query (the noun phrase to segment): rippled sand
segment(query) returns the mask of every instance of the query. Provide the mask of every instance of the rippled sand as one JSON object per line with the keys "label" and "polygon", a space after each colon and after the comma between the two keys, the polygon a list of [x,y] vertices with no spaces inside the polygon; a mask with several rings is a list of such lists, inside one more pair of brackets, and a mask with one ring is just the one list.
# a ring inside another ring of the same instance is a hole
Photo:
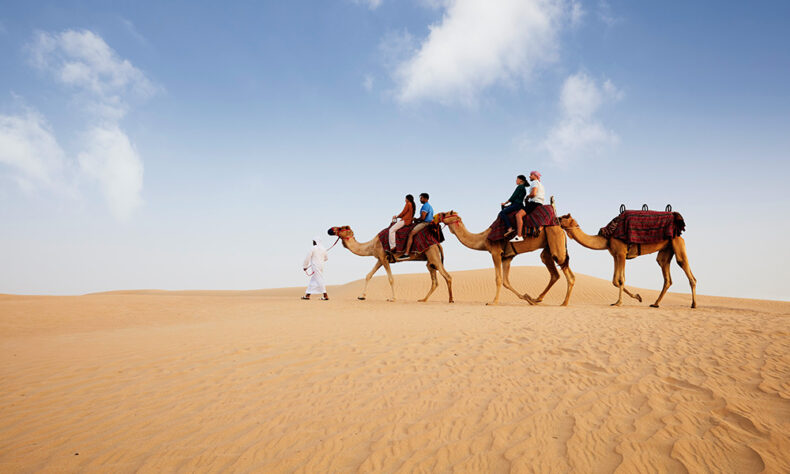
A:
{"label": "rippled sand", "polygon": [[[252,472],[446,471],[487,472],[790,472],[790,303],[700,296],[698,309],[689,309],[689,295],[669,294],[660,310],[646,307],[657,292],[643,291],[647,303],[610,308],[617,291],[606,281],[580,275],[569,308],[556,307],[564,295],[564,279],[558,283],[543,306],[531,307],[507,294],[498,308],[483,305],[494,295],[491,269],[454,273],[456,304],[447,305],[444,281],[427,305],[413,302],[428,289],[428,274],[396,276],[399,302],[385,303],[386,282],[375,280],[367,302],[355,301],[360,282],[331,289],[332,301],[299,301],[300,289],[247,292],[122,292],[72,297],[0,296],[0,471],[161,472],[247,471]],[[514,284],[535,294],[547,281],[545,268],[515,267]]]}

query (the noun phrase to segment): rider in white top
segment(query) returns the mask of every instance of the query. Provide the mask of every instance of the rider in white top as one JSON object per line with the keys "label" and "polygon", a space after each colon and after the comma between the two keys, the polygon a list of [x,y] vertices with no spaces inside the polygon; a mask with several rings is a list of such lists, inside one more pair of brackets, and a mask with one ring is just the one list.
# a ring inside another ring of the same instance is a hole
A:
{"label": "rider in white top", "polygon": [[530,176],[531,180],[530,187],[528,193],[527,200],[526,198],[527,203],[532,202],[540,204],[545,204],[545,189],[540,180],[540,173],[533,171]]}

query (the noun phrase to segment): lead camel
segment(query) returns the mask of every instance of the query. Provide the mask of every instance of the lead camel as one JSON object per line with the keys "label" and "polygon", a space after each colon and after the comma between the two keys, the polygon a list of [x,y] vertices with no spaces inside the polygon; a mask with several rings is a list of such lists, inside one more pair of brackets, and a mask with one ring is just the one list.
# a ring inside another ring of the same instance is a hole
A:
{"label": "lead camel", "polygon": [[[374,237],[371,241],[364,243],[357,242],[349,225],[341,227],[333,227],[328,230],[328,234],[338,236],[342,241],[343,246],[356,255],[363,256],[374,256],[377,261],[373,268],[366,276],[364,288],[358,299],[365,300],[367,287],[370,280],[379,268],[383,266],[386,270],[391,290],[391,297],[387,301],[395,301],[394,279],[391,272],[390,263],[378,236]],[[436,243],[427,248],[423,253],[413,255],[410,259],[397,261],[427,261],[426,265],[431,277],[431,287],[426,296],[418,301],[426,302],[438,286],[437,271],[443,276],[447,284],[449,296],[449,302],[453,304],[452,277],[443,266],[443,250],[440,244]]]}

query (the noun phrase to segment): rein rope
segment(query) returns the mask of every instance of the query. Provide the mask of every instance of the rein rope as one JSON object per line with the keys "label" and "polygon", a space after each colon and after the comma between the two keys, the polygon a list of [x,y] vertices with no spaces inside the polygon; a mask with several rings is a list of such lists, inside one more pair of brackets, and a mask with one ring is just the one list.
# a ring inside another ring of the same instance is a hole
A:
{"label": "rein rope", "polygon": [[339,242],[340,238],[339,235],[338,237],[334,243],[327,249],[327,253],[330,250]]}

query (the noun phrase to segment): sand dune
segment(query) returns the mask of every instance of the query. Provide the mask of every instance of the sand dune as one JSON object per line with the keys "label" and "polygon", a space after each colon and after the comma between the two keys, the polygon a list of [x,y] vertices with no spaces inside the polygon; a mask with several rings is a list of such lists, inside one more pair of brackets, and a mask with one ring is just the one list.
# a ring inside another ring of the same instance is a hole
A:
{"label": "sand dune", "polygon": [[[647,307],[658,292],[639,289],[646,303],[630,300],[621,308],[609,308],[617,293],[609,282],[579,274],[570,307],[558,307],[566,288],[562,278],[541,306],[530,306],[504,291],[500,307],[485,307],[493,295],[492,269],[453,273],[456,303],[449,306],[443,280],[428,304],[415,303],[430,286],[427,274],[396,275],[398,302],[386,303],[387,281],[380,276],[371,283],[367,302],[356,301],[361,281],[331,288],[332,301],[299,301],[302,288],[235,292],[141,290],[68,297],[0,295],[0,471],[5,472],[56,471],[104,472],[219,471],[262,472],[434,471],[497,472],[790,472],[790,303],[700,296],[698,309],[689,309],[690,295],[670,293],[659,310]],[[535,295],[548,279],[544,268],[516,267],[513,285]]]}

